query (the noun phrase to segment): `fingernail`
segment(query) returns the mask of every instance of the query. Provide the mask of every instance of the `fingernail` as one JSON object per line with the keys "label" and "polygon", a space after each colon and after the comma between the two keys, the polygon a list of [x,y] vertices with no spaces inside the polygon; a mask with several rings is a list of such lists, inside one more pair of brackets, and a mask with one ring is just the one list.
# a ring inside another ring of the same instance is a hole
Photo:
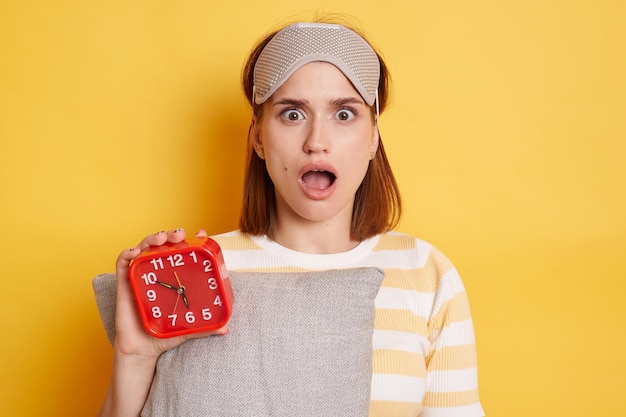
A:
{"label": "fingernail", "polygon": [[177,232],[179,232],[183,231],[183,228],[178,228],[174,230],[175,234]]}
{"label": "fingernail", "polygon": [[160,231],[156,233],[154,234],[157,235],[164,233],[164,231]]}

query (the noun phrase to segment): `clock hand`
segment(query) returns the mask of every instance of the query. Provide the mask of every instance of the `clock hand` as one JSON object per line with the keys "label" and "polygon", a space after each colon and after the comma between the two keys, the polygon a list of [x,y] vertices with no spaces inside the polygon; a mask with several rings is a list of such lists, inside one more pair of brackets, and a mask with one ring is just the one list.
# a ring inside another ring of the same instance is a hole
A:
{"label": "clock hand", "polygon": [[160,281],[156,281],[156,283],[170,289],[177,291],[179,290],[179,288],[167,283]]}
{"label": "clock hand", "polygon": [[173,272],[176,280],[179,286],[179,287],[184,289],[185,287],[181,284],[180,280],[176,271]]}
{"label": "clock hand", "polygon": [[174,310],[175,312],[178,303],[181,296],[182,294],[183,301],[186,307],[189,309],[189,305],[188,300],[185,294],[185,286],[181,285],[177,275],[175,271],[175,276],[178,283],[179,283],[180,287],[177,287],[162,281],[156,281],[156,283],[165,287],[176,291],[177,293],[177,298],[175,303]]}
{"label": "clock hand", "polygon": [[[183,285],[182,284],[180,280],[176,271],[174,271],[174,275],[179,286],[179,294],[182,294],[183,301],[186,307],[189,309],[189,303],[187,298],[185,294],[186,287]],[[182,291],[182,292],[180,291],[181,289]]]}
{"label": "clock hand", "polygon": [[179,291],[177,291],[177,296],[175,304],[173,309],[173,313],[171,314],[175,314],[176,313],[176,309],[181,295],[181,292]]}

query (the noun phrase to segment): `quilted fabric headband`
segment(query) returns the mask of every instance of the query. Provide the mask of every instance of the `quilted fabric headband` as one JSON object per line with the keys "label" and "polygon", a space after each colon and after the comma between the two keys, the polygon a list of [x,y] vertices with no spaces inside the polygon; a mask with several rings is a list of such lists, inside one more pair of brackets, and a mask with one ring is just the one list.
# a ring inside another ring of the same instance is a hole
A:
{"label": "quilted fabric headband", "polygon": [[264,48],[256,62],[254,70],[253,102],[257,104],[262,104],[298,69],[308,63],[316,61],[328,62],[336,66],[350,81],[368,105],[372,106],[376,102],[378,85],[380,76],[380,65],[377,55],[370,45],[355,32],[341,25],[320,23],[295,23],[277,32]]}

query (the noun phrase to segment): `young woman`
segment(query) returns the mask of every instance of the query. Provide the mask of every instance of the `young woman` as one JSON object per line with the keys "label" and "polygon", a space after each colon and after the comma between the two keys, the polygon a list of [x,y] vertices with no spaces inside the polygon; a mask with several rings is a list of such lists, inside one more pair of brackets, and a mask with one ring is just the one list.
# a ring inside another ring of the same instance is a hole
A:
{"label": "young woman", "polygon": [[[383,61],[362,36],[342,25],[321,23],[296,23],[269,35],[253,49],[243,73],[243,87],[253,110],[249,136],[249,152],[240,230],[212,237],[223,247],[226,266],[233,271],[268,271],[319,270],[377,266],[386,272],[376,303],[376,313],[390,317],[381,328],[374,328],[370,416],[483,416],[478,396],[473,328],[464,287],[454,267],[441,253],[424,241],[393,231],[401,212],[399,192],[383,148],[377,121],[387,102],[389,74]],[[146,334],[138,319],[127,278],[130,261],[146,247],[184,240],[185,232],[180,229],[148,236],[135,248],[124,250],[117,259],[118,291],[113,373],[100,416],[139,416],[148,395],[159,355],[192,338],[209,336],[205,334],[158,340]],[[210,334],[226,334],[226,328]]]}

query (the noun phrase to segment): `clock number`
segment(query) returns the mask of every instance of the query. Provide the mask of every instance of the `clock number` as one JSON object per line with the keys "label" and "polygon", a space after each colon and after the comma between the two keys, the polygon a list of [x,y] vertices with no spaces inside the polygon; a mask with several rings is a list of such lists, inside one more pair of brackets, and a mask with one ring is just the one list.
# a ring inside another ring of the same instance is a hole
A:
{"label": "clock number", "polygon": [[209,272],[213,271],[213,269],[212,262],[209,260],[204,260],[203,263],[204,268],[204,272]]}
{"label": "clock number", "polygon": [[152,314],[154,318],[160,318],[162,315],[160,308],[158,306],[154,306],[152,309]]}
{"label": "clock number", "polygon": [[222,300],[221,299],[220,295],[217,295],[214,300],[213,305],[222,306],[223,304]]}
{"label": "clock number", "polygon": [[190,311],[185,314],[185,321],[186,319],[187,323],[191,323],[190,324],[195,322],[195,316],[192,314],[194,313]]}
{"label": "clock number", "polygon": [[166,258],[170,263],[172,267],[184,266],[184,263],[182,254],[173,254],[175,255],[171,255]]}
{"label": "clock number", "polygon": [[149,285],[154,284],[157,282],[157,275],[153,272],[148,272],[150,273],[145,273],[140,277],[144,280],[145,284],[145,285]]}
{"label": "clock number", "polygon": [[176,324],[177,314],[172,314],[167,316],[169,317],[167,318],[171,319],[171,325],[173,328]]}
{"label": "clock number", "polygon": [[153,266],[154,270],[156,270],[163,269],[164,267],[163,262],[161,258],[154,258],[150,260],[150,262]]}
{"label": "clock number", "polygon": [[208,281],[208,287],[213,290],[217,289],[218,287],[217,280],[214,278],[209,278]]}
{"label": "clock number", "polygon": [[205,321],[211,320],[212,317],[212,313],[211,313],[209,308],[205,308],[203,309],[202,310],[202,316]]}
{"label": "clock number", "polygon": [[193,260],[194,263],[197,263],[197,257],[195,253],[195,251],[193,251],[189,253],[189,255]]}
{"label": "clock number", "polygon": [[155,291],[153,290],[148,290],[146,293],[146,295],[149,301],[153,302],[156,301],[157,297],[157,295]]}

